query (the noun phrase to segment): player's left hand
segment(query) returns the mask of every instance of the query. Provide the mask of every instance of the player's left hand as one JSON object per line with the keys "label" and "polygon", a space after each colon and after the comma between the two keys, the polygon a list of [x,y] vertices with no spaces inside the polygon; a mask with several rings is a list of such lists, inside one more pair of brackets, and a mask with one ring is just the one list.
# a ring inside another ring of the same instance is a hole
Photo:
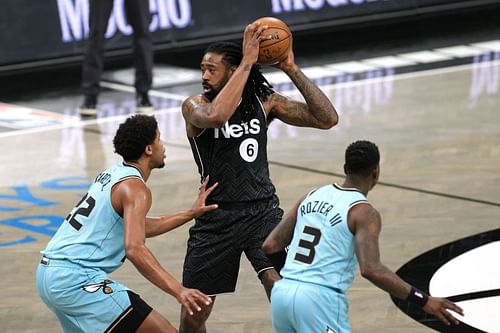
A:
{"label": "player's left hand", "polygon": [[443,322],[446,325],[450,325],[452,324],[457,325],[461,322],[453,316],[448,310],[452,310],[454,312],[463,316],[463,309],[454,303],[444,298],[435,297],[429,296],[429,299],[426,304],[423,308],[424,311],[433,315]]}
{"label": "player's left hand", "polygon": [[191,209],[192,209],[195,218],[196,218],[208,212],[218,208],[217,204],[208,205],[208,206],[205,205],[206,199],[214,189],[218,186],[218,182],[217,182],[207,189],[207,187],[209,180],[209,176],[207,176],[200,185],[199,190],[198,198],[196,200],[193,204]]}
{"label": "player's left hand", "polygon": [[286,73],[288,73],[294,70],[297,66],[295,63],[293,48],[293,42],[291,42],[290,49],[287,58],[286,58],[282,61],[272,66],[281,70],[285,72]]}
{"label": "player's left hand", "polygon": [[200,291],[196,289],[191,289],[183,287],[176,298],[179,303],[184,306],[190,315],[194,315],[195,312],[199,312],[202,310],[202,306],[208,306],[212,303],[212,299],[208,296],[204,294]]}

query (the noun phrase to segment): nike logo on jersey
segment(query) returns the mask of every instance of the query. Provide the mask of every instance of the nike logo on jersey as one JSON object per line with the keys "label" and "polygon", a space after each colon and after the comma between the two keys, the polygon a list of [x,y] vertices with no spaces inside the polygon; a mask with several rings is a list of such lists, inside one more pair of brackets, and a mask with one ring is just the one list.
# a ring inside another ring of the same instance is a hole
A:
{"label": "nike logo on jersey", "polygon": [[326,333],[336,333],[333,329],[328,326],[327,325]]}
{"label": "nike logo on jersey", "polygon": [[214,128],[214,138],[218,138],[222,137],[227,138],[238,138],[246,134],[256,134],[260,133],[261,128],[259,119],[252,119],[248,122],[244,122],[240,124],[229,124],[227,121],[222,128]]}

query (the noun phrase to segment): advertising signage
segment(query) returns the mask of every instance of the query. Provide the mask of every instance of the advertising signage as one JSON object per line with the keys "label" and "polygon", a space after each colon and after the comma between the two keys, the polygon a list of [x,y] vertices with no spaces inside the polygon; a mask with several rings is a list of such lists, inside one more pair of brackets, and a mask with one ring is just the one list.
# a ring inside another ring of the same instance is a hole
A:
{"label": "advertising signage", "polygon": [[[152,17],[150,27],[156,49],[173,49],[204,42],[230,38],[235,39],[240,37],[245,26],[256,18],[264,16],[275,16],[285,21],[294,30],[305,30],[351,23],[373,21],[400,16],[407,16],[455,8],[486,5],[498,0],[300,0],[149,0]],[[81,58],[88,32],[89,0],[2,0],[2,9],[0,13],[0,40],[2,44],[0,51],[0,72],[75,61]],[[124,0],[115,0],[106,35],[106,51],[118,53],[130,51],[132,29],[127,23],[124,10]]]}

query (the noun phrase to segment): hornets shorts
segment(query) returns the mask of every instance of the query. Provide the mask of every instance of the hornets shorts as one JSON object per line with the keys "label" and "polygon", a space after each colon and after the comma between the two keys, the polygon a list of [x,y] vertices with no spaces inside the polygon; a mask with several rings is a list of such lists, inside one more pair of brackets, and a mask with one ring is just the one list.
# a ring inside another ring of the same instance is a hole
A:
{"label": "hornets shorts", "polygon": [[198,289],[208,295],[213,295],[234,292],[238,276],[241,256],[243,252],[259,276],[264,271],[273,268],[273,265],[261,249],[262,244],[266,237],[281,220],[284,211],[279,207],[279,199],[275,196],[264,201],[249,203],[243,205],[227,204],[220,204],[218,209],[208,213],[197,219],[195,223],[190,229],[186,256],[183,271],[183,286]]}
{"label": "hornets shorts", "polygon": [[278,333],[293,333],[297,332],[306,333],[347,333],[351,332],[348,315],[348,304],[345,294],[337,290],[320,285],[292,280],[285,278],[275,282],[271,294],[271,308],[273,332]]}
{"label": "hornets shorts", "polygon": [[51,311],[55,313],[60,322],[64,332],[80,332],[84,333],[93,332],[135,332],[152,310],[140,297],[121,284],[109,278],[106,273],[101,270],[85,268],[65,260],[54,260],[43,257],[38,267],[36,275],[36,285],[38,294]]}

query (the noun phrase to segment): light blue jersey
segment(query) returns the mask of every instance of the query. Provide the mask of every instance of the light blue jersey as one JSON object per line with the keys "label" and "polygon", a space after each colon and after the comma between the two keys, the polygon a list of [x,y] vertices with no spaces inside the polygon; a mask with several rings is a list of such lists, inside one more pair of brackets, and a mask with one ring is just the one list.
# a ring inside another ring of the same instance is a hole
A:
{"label": "light blue jersey", "polygon": [[98,175],[86,194],[66,218],[45,249],[36,273],[36,285],[39,296],[57,316],[65,333],[110,332],[120,322],[127,324],[138,315],[132,310],[139,306],[141,312],[139,324],[152,309],[141,300],[134,302],[133,294],[127,287],[108,277],[107,273],[114,271],[123,263],[125,257],[123,220],[113,208],[111,201],[111,190],[114,185],[126,179],[135,178],[143,180],[140,171],[133,166],[122,163],[115,165]]}
{"label": "light blue jersey", "polygon": [[80,201],[67,217],[42,253],[46,257],[50,259],[64,259],[84,267],[89,267],[102,270],[107,273],[114,271],[123,263],[125,256],[123,237],[124,233],[123,220],[113,208],[111,202],[111,189],[117,183],[130,178],[143,179],[138,169],[128,164],[121,163],[113,166],[98,175],[90,187],[88,192]]}
{"label": "light blue jersey", "polygon": [[354,189],[347,189],[335,184],[322,187],[310,193],[303,201],[298,208],[296,225],[292,241],[290,245],[285,265],[281,272],[283,277],[300,281],[308,282],[334,288],[344,292],[351,286],[358,266],[354,245],[354,236],[348,228],[347,217],[350,208],[357,204],[367,201],[365,195]]}
{"label": "light blue jersey", "polygon": [[336,184],[324,186],[311,192],[298,207],[296,225],[285,264],[281,272],[283,279],[276,282],[272,290],[271,301],[273,327],[274,333],[315,333],[319,332],[338,333],[350,333],[347,299],[345,293],[351,286],[358,266],[355,250],[355,239],[348,226],[347,220],[349,209],[358,204],[367,202],[365,195],[355,189],[343,188]]}

